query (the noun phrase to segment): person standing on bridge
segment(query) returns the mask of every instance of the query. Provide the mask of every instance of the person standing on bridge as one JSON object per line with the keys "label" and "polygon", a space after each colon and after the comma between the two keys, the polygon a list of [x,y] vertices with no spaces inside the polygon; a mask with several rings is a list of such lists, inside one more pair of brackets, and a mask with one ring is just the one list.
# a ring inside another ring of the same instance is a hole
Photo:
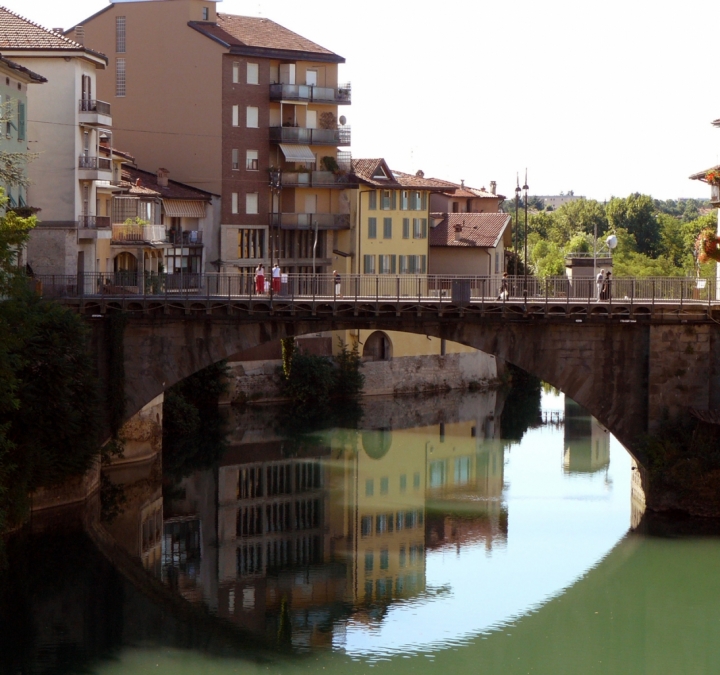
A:
{"label": "person standing on bridge", "polygon": [[596,286],[597,290],[596,297],[596,302],[598,302],[602,299],[605,280],[605,270],[601,269],[596,278]]}
{"label": "person standing on bridge", "polygon": [[333,279],[335,287],[335,297],[342,297],[341,292],[341,275],[335,270],[333,270]]}
{"label": "person standing on bridge", "polygon": [[603,289],[603,299],[608,301],[611,300],[611,270],[606,273]]}
{"label": "person standing on bridge", "polygon": [[506,271],[502,277],[499,295],[495,300],[503,300],[503,301],[507,300],[509,296],[508,283],[508,275]]}
{"label": "person standing on bridge", "polygon": [[255,271],[255,279],[256,293],[259,295],[264,293],[265,276],[264,271],[264,267],[262,263],[259,263]]}
{"label": "person standing on bridge", "polygon": [[281,289],[281,271],[279,265],[276,263],[272,270],[272,288],[274,294],[279,294]]}

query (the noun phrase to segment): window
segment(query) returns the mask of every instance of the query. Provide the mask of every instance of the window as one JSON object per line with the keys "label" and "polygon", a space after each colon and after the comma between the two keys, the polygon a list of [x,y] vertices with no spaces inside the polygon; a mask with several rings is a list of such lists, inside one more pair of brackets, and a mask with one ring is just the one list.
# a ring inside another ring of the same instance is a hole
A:
{"label": "window", "polygon": [[238,149],[232,149],[232,170],[238,170],[239,168],[239,153]]}
{"label": "window", "polygon": [[231,198],[231,207],[233,215],[238,213],[238,193],[233,192]]}
{"label": "window", "polygon": [[369,204],[368,206],[369,210],[377,210],[377,191],[373,191],[368,193],[369,197]]}
{"label": "window", "polygon": [[409,200],[409,192],[407,191],[402,191],[401,196],[401,207],[400,205],[401,210],[408,210]]}
{"label": "window", "polygon": [[396,255],[379,255],[379,274],[396,274]]}
{"label": "window", "polygon": [[406,549],[404,545],[400,547],[399,552],[399,566],[403,569],[406,565]]}
{"label": "window", "polygon": [[115,20],[116,36],[116,53],[126,53],[126,16],[117,16]]}
{"label": "window", "polygon": [[392,239],[392,218],[383,218],[383,239]]}
{"label": "window", "polygon": [[454,481],[456,485],[463,485],[468,483],[470,471],[470,457],[464,457],[462,458],[456,458],[454,464]]}
{"label": "window", "polygon": [[233,105],[232,108],[232,126],[236,126],[235,127],[239,126],[239,106],[237,105]]}
{"label": "window", "polygon": [[399,487],[401,492],[405,492],[407,488],[407,476],[406,474],[402,474],[399,479]]}
{"label": "window", "polygon": [[388,517],[386,514],[376,515],[376,534],[380,535],[388,532]]}
{"label": "window", "polygon": [[256,63],[247,63],[247,84],[255,85],[259,84],[259,65]]}
{"label": "window", "polygon": [[420,472],[415,472],[413,478],[413,488],[415,489],[419,489],[420,487]]}
{"label": "window", "polygon": [[258,122],[259,118],[258,113],[258,107],[248,106],[246,114],[246,124],[247,128],[258,128]]}
{"label": "window", "polygon": [[232,83],[237,84],[235,83],[239,83],[239,70],[240,66],[239,62],[233,62],[232,69]]}
{"label": "window", "polygon": [[209,19],[209,11],[208,7],[203,7],[202,10],[202,20],[204,21],[208,21]]}
{"label": "window", "polygon": [[388,549],[382,549],[380,552],[380,569],[384,570],[388,569],[389,565],[389,553]]}
{"label": "window", "polygon": [[445,461],[436,461],[429,464],[429,483],[431,488],[442,487],[445,483]]}
{"label": "window", "polygon": [[403,218],[402,223],[402,239],[410,239],[410,218]]}
{"label": "window", "polygon": [[246,170],[258,171],[258,150],[246,150]]}
{"label": "window", "polygon": [[427,238],[427,219],[423,219],[415,218],[413,221],[413,237],[417,239],[423,239]]}
{"label": "window", "polygon": [[265,257],[265,229],[253,228],[242,228],[238,230],[238,259],[252,259]]}
{"label": "window", "polygon": [[258,214],[258,193],[246,193],[246,205],[245,210],[246,214]]}
{"label": "window", "polygon": [[410,192],[410,210],[425,210],[427,205],[427,195],[425,192],[415,191]]}
{"label": "window", "polygon": [[399,259],[400,274],[424,274],[426,271],[426,256],[422,255],[411,255],[409,256],[399,256],[400,260]]}
{"label": "window", "polygon": [[375,255],[364,255],[364,265],[363,269],[365,274],[375,274]]}
{"label": "window", "polygon": [[18,140],[25,140],[26,119],[25,112],[25,104],[21,102],[18,102]]}
{"label": "window", "polygon": [[377,239],[377,218],[371,216],[368,220],[368,239]]}
{"label": "window", "polygon": [[116,58],[116,97],[124,97],[126,94],[126,79],[125,58]]}
{"label": "window", "polygon": [[389,484],[389,480],[387,477],[383,477],[380,481],[380,492],[383,496],[384,495],[388,494]]}
{"label": "window", "polygon": [[371,479],[367,479],[366,482],[365,491],[365,495],[368,496],[373,496],[374,494],[374,481]]}
{"label": "window", "polygon": [[365,552],[365,572],[369,572],[373,571],[374,563],[374,556],[372,552]]}
{"label": "window", "polygon": [[370,536],[372,533],[373,524],[373,520],[372,516],[363,516],[361,520],[361,536],[365,537],[366,536]]}
{"label": "window", "polygon": [[391,210],[396,208],[396,192],[389,190],[383,190],[381,194],[381,208],[384,210]]}

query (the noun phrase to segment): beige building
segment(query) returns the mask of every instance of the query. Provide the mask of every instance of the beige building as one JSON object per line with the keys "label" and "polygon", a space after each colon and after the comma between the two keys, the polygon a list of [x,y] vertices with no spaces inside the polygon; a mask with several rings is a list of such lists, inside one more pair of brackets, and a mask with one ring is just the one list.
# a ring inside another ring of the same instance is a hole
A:
{"label": "beige building", "polygon": [[109,104],[97,99],[97,74],[107,68],[107,57],[59,34],[43,28],[5,9],[0,7],[0,50],[22,65],[38,72],[48,80],[42,87],[33,87],[28,92],[28,105],[33,111],[27,126],[28,150],[38,156],[29,164],[28,173],[30,182],[25,201],[38,209],[38,225],[32,233],[27,252],[29,264],[35,273],[50,274],[71,274],[97,271],[96,203],[98,181],[111,181],[111,159],[99,156],[100,137],[109,135],[112,123]]}
{"label": "beige building", "polygon": [[279,260],[285,272],[331,271],[333,251],[341,245],[337,239],[349,230],[348,183],[349,156],[337,149],[350,144],[350,131],[339,108],[350,103],[350,86],[338,82],[338,66],[345,59],[270,20],[218,13],[215,0],[122,0],[113,3],[69,31],[70,36],[110,55],[110,67],[98,80],[99,93],[112,103],[117,126],[116,145],[133,150],[141,167],[166,167],[176,180],[222,196],[219,254],[206,262],[215,264],[206,271],[237,272],[251,281],[256,264]]}

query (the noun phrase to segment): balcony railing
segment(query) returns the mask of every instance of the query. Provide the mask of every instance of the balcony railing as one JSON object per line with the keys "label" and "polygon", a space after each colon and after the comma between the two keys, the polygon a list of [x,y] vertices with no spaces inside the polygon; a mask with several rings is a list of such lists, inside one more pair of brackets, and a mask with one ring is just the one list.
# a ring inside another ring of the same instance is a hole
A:
{"label": "balcony railing", "polygon": [[351,144],[351,130],[349,126],[345,126],[338,129],[311,129],[296,127],[270,127],[270,139],[272,142],[283,143],[313,145],[339,145],[343,146]]}
{"label": "balcony railing", "polygon": [[112,224],[112,242],[167,242],[167,233],[164,225],[149,225],[127,224]]}
{"label": "balcony railing", "polygon": [[111,115],[111,107],[109,103],[103,101],[87,99],[79,99],[79,112],[91,112],[109,116]]}
{"label": "balcony railing", "polygon": [[106,229],[111,227],[111,218],[108,216],[84,215],[80,215],[78,219],[78,224],[79,228],[92,229]]}
{"label": "balcony railing", "polygon": [[291,101],[295,100],[322,103],[351,104],[351,87],[350,83],[340,85],[336,88],[321,87],[309,85],[285,84],[270,84],[270,100],[276,101],[280,100]]}
{"label": "balcony railing", "polygon": [[78,169],[107,171],[111,171],[111,160],[107,158],[90,156],[80,155],[78,162]]}
{"label": "balcony railing", "polygon": [[710,202],[715,206],[720,206],[720,185],[716,184],[710,184],[711,190]]}
{"label": "balcony railing", "polygon": [[350,214],[304,213],[274,213],[269,216],[270,225],[274,226],[278,226],[282,229],[315,229],[316,225],[319,230],[338,229],[350,229]]}
{"label": "balcony railing", "polygon": [[350,180],[346,174],[335,174],[329,171],[313,171],[311,172],[282,172],[282,183],[283,187],[337,187],[342,188],[349,186]]}
{"label": "balcony railing", "polygon": [[198,230],[186,231],[178,231],[172,230],[167,232],[167,241],[172,244],[177,245],[182,245],[186,246],[193,245],[202,245],[202,238],[203,232]]}

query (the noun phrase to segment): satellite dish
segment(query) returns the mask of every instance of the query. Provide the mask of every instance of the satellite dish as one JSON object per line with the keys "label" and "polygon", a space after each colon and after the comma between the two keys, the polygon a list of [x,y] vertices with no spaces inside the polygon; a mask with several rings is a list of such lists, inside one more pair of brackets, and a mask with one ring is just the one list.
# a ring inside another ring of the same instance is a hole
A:
{"label": "satellite dish", "polygon": [[606,242],[607,245],[611,250],[616,248],[618,243],[617,238],[615,235],[611,235],[607,237]]}
{"label": "satellite dish", "polygon": [[340,124],[344,126],[345,125],[347,121],[345,116],[343,114],[339,119]]}

